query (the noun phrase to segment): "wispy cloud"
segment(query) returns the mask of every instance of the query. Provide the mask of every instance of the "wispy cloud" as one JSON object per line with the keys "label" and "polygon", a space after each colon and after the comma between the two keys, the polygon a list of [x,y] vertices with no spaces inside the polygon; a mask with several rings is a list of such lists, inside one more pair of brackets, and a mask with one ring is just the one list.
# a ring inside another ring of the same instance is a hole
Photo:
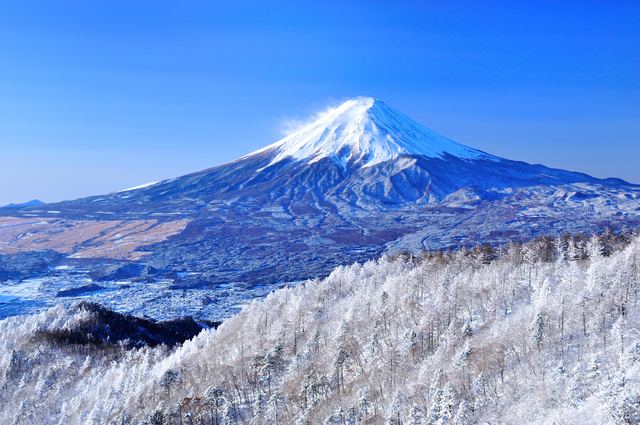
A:
{"label": "wispy cloud", "polygon": [[279,120],[278,125],[278,130],[284,137],[288,136],[321,119],[332,113],[337,108],[345,102],[349,100],[357,100],[365,98],[364,96],[338,99],[332,98],[328,99],[323,106],[317,108],[317,111],[304,118],[296,117],[286,117]]}

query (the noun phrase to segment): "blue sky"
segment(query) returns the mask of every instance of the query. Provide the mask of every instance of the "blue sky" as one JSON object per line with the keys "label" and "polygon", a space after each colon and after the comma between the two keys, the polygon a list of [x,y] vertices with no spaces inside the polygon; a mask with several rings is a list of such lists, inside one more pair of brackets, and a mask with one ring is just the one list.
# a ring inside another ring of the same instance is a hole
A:
{"label": "blue sky", "polygon": [[640,2],[345,2],[85,1],[0,1],[0,205],[37,198],[49,202],[105,193],[192,172],[227,162],[278,140],[287,120],[305,118],[323,108],[360,95],[378,98],[429,128],[456,141],[499,156],[607,177],[616,176],[640,185]]}

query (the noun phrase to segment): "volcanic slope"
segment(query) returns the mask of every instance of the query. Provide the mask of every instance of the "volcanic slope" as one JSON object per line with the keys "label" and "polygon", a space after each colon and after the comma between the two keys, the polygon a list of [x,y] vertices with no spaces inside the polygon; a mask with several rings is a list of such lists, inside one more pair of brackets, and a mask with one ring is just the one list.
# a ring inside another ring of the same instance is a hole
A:
{"label": "volcanic slope", "polygon": [[[171,222],[182,222],[179,233],[167,233],[159,243],[132,245],[139,263],[160,271],[197,273],[198,278],[183,282],[184,286],[233,282],[252,284],[299,280],[328,274],[336,265],[361,261],[387,250],[433,249],[528,238],[543,234],[593,232],[612,226],[634,226],[640,224],[640,187],[617,179],[597,179],[587,175],[504,159],[464,146],[435,133],[378,100],[365,98],[349,101],[319,116],[318,120],[278,142],[232,162],[192,174],[120,192],[37,207],[0,211],[3,216],[81,221],[106,221],[155,220],[159,226]],[[85,249],[94,241],[82,242]]]}

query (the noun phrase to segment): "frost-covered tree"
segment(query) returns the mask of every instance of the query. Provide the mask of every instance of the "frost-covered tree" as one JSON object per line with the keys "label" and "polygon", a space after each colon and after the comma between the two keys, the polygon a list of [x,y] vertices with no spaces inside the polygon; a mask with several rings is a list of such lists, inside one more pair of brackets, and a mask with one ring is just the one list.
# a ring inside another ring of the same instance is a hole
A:
{"label": "frost-covered tree", "polygon": [[222,416],[222,421],[221,421],[223,425],[229,425],[236,424],[238,420],[238,415],[234,404],[230,402],[226,402],[223,407]]}
{"label": "frost-covered tree", "polygon": [[474,409],[480,410],[484,404],[488,394],[489,378],[483,371],[474,379],[472,386],[472,392],[474,396]]}
{"label": "frost-covered tree", "polygon": [[423,423],[423,411],[418,405],[414,403],[410,410],[409,415],[409,421],[408,423],[412,425],[422,425]]}
{"label": "frost-covered tree", "polygon": [[269,398],[268,402],[266,414],[267,418],[273,423],[277,425],[277,424],[284,423],[282,416],[284,404],[284,399],[279,393],[275,393]]}
{"label": "frost-covered tree", "polygon": [[215,425],[219,425],[219,411],[221,404],[223,400],[223,391],[219,388],[215,386],[209,386],[205,392],[205,404],[209,407],[212,420]]}
{"label": "frost-covered tree", "polygon": [[539,349],[543,342],[544,332],[544,320],[542,314],[536,313],[530,327],[531,333],[530,339],[536,346]]}
{"label": "frost-covered tree", "polygon": [[165,425],[167,422],[167,418],[164,412],[158,410],[154,412],[153,413],[146,416],[142,423],[145,425]]}
{"label": "frost-covered tree", "polygon": [[387,423],[390,425],[399,425],[402,423],[401,414],[401,410],[406,398],[404,396],[398,389],[393,396],[389,405],[387,412]]}
{"label": "frost-covered tree", "polygon": [[455,409],[458,404],[458,398],[453,385],[451,382],[447,382],[444,387],[442,393],[438,407],[438,412],[441,423],[445,423],[453,417],[455,412]]}
{"label": "frost-covered tree", "polygon": [[471,423],[472,409],[470,404],[467,400],[462,400],[458,406],[456,413],[452,421],[452,425],[467,425]]}

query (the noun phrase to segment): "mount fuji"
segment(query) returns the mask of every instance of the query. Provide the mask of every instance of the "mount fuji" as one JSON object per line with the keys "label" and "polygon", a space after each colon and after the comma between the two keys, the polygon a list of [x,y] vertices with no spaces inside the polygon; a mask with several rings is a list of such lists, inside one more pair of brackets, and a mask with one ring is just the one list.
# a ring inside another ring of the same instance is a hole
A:
{"label": "mount fuji", "polygon": [[[0,226],[31,222],[45,223],[40,231],[32,227],[20,234],[0,230],[0,253],[10,253],[12,247],[51,249],[65,254],[68,258],[102,264],[92,276],[96,279],[113,279],[124,276],[142,278],[157,274],[170,277],[178,287],[235,283],[249,287],[258,283],[290,282],[326,274],[337,265],[366,260],[387,251],[448,248],[529,239],[538,235],[600,231],[607,227],[640,225],[640,187],[615,178],[599,179],[583,174],[505,159],[459,144],[428,129],[377,99],[362,98],[346,102],[320,116],[315,122],[273,144],[226,164],[180,177],[109,194],[42,206],[0,210]],[[68,235],[82,225],[86,234],[70,244]]]}

